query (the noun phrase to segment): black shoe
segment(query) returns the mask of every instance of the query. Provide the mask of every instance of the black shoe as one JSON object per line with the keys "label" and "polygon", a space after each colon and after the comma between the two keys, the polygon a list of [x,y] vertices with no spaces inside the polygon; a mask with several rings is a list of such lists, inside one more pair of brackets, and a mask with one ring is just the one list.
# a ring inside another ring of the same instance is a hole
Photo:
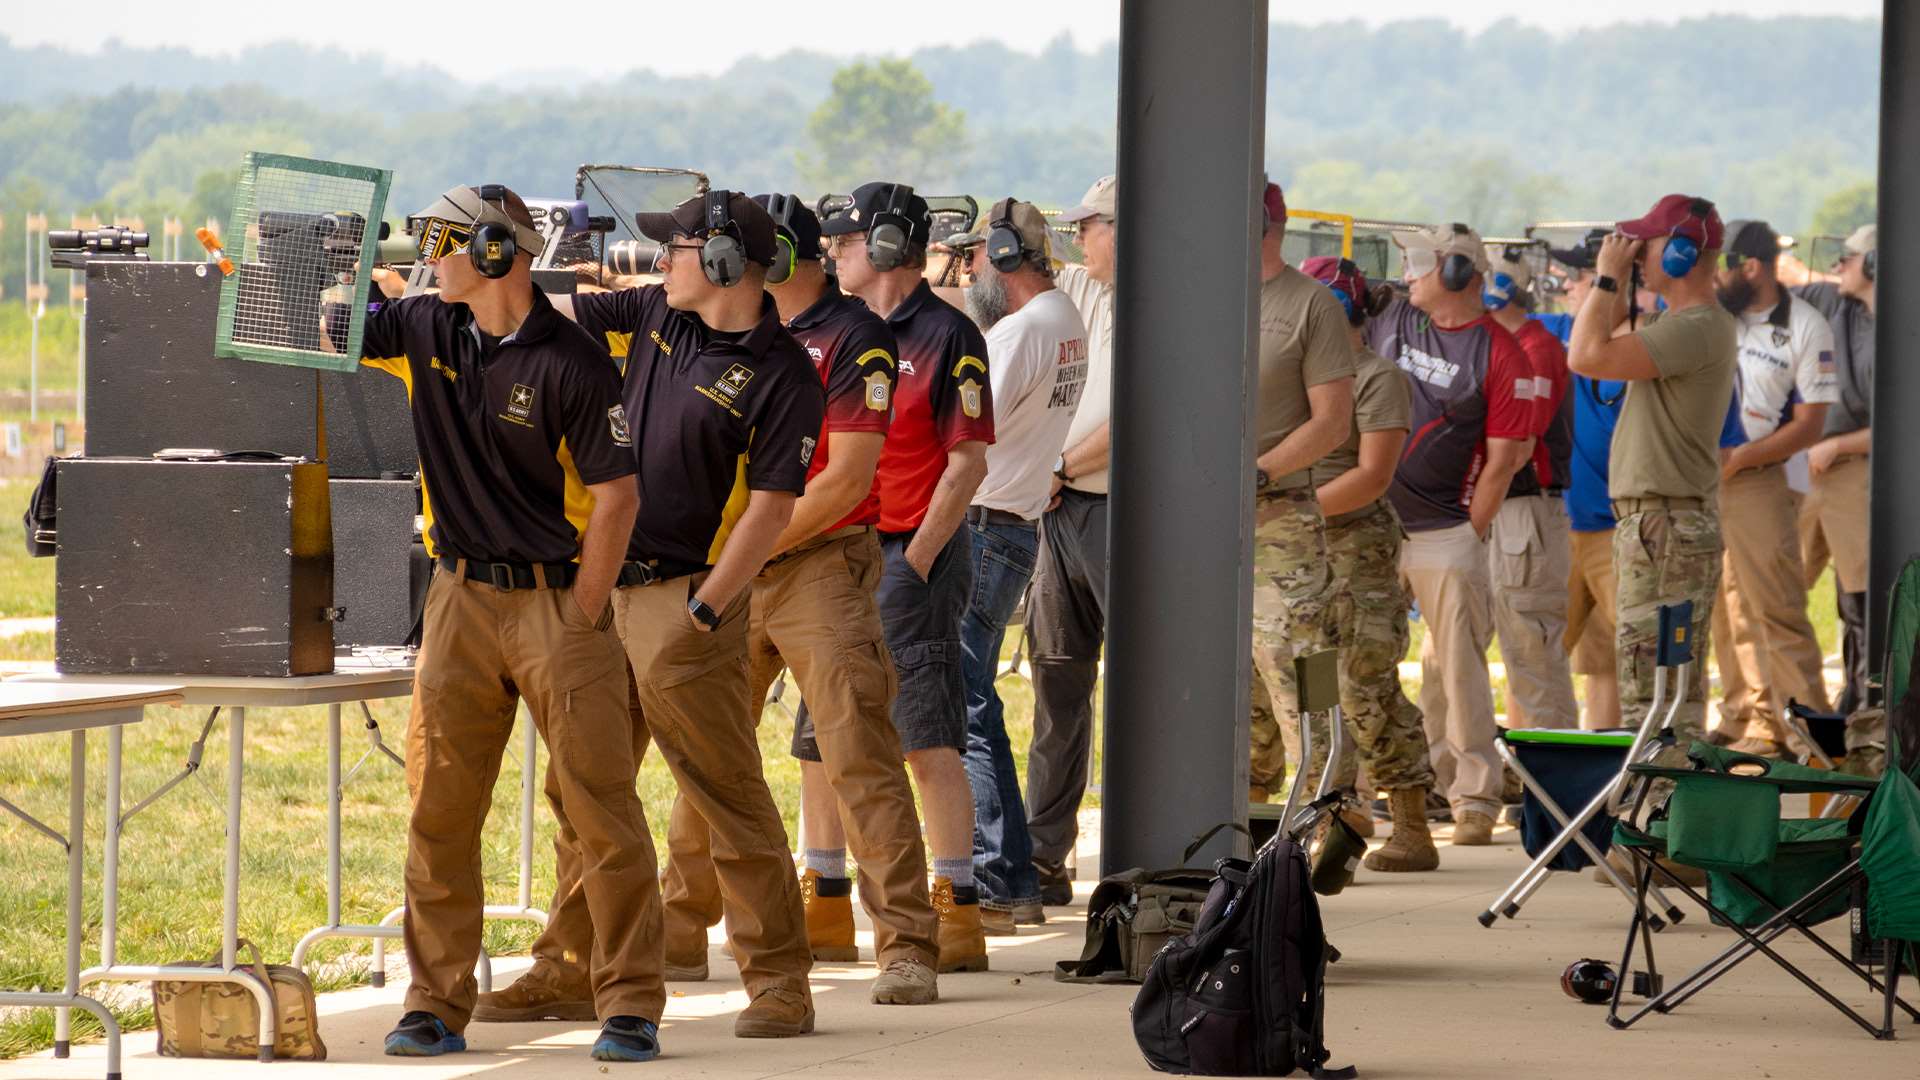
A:
{"label": "black shoe", "polygon": [[1071,906],[1073,902],[1073,880],[1067,876],[1064,867],[1054,868],[1035,862],[1033,864],[1038,882],[1041,902],[1044,906],[1054,907]]}
{"label": "black shoe", "polygon": [[657,1025],[653,1022],[636,1016],[620,1015],[608,1019],[590,1052],[594,1060],[617,1062],[646,1062],[656,1058],[660,1051]]}
{"label": "black shoe", "polygon": [[385,1039],[384,1052],[390,1056],[414,1056],[429,1057],[467,1050],[467,1045],[463,1035],[454,1033],[435,1015],[425,1011],[417,1010],[406,1013],[396,1027]]}

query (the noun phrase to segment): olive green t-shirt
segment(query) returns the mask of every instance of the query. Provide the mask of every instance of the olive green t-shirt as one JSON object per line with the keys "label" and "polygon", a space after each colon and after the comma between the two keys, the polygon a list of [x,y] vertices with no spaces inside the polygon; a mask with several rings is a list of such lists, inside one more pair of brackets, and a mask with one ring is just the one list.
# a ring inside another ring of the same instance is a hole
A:
{"label": "olive green t-shirt", "polygon": [[1312,467],[1311,478],[1317,488],[1358,466],[1361,434],[1398,429],[1404,431],[1410,428],[1410,393],[1406,373],[1365,346],[1355,346],[1354,416],[1349,434],[1345,441]]}
{"label": "olive green t-shirt", "polygon": [[1711,500],[1716,496],[1719,473],[1718,441],[1731,399],[1737,361],[1738,326],[1734,317],[1714,303],[1665,313],[1637,332],[1660,374],[1656,379],[1631,381],[1611,443],[1608,493],[1615,499],[1657,496]]}
{"label": "olive green t-shirt", "polygon": [[[1353,349],[1344,310],[1328,288],[1290,265],[1261,288],[1259,330],[1259,384],[1256,453],[1264,454],[1311,417],[1306,388],[1354,375]],[[1296,485],[1309,479],[1306,470],[1273,479],[1282,485]]]}

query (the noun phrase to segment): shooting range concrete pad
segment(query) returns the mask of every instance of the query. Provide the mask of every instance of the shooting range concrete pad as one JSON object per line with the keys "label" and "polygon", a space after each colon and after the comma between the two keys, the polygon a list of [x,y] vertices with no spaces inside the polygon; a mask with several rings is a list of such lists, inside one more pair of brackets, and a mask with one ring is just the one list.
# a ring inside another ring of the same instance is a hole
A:
{"label": "shooting range concrete pad", "polygon": [[[1330,971],[1327,1037],[1336,1065],[1356,1064],[1365,1079],[1469,1080],[1639,1076],[1702,1078],[1912,1078],[1920,1068],[1920,1025],[1905,1024],[1896,1042],[1876,1043],[1765,960],[1757,958],[1670,1016],[1652,1016],[1626,1033],[1606,1028],[1603,1009],[1573,1002],[1557,986],[1561,969],[1581,957],[1618,959],[1627,907],[1617,894],[1582,875],[1555,875],[1516,920],[1483,930],[1473,918],[1524,863],[1516,833],[1502,829],[1489,849],[1442,848],[1443,868],[1437,873],[1392,876],[1362,872],[1357,885],[1323,903],[1330,939],[1345,955]],[[739,1040],[732,1037],[732,1018],[747,1002],[713,934],[711,982],[670,984],[661,1061],[648,1066],[599,1065],[586,1056],[594,1030],[571,1024],[472,1025],[469,1053],[401,1062],[381,1056],[382,1039],[401,1013],[405,964],[395,949],[388,986],[321,995],[322,1033],[331,1054],[325,1065],[163,1059],[154,1055],[152,1032],[130,1033],[125,1045],[127,1075],[160,1080],[249,1080],[283,1068],[335,1078],[406,1076],[423,1080],[479,1075],[500,1078],[634,1076],[1067,1077],[1150,1076],[1134,1045],[1127,1012],[1135,988],[1060,984],[1049,977],[1053,962],[1079,955],[1084,909],[1051,909],[1049,925],[990,942],[994,972],[941,977],[941,1003],[926,1007],[874,1007],[867,1002],[870,967],[820,966],[813,971],[818,1033],[792,1040]],[[1695,913],[1656,942],[1670,980],[1733,939]],[[0,1063],[0,1078],[98,1078],[104,1051],[98,1043],[76,1047],[68,1062],[40,1056]],[[1844,984],[1829,961],[1810,970],[1856,1009],[1873,1004],[1862,983]],[[496,986],[504,986],[527,962],[518,958],[496,961]],[[1797,962],[1814,962],[1812,946],[1791,943],[1784,951]],[[872,956],[863,914],[862,955]],[[1824,927],[1839,940],[1842,923]]]}

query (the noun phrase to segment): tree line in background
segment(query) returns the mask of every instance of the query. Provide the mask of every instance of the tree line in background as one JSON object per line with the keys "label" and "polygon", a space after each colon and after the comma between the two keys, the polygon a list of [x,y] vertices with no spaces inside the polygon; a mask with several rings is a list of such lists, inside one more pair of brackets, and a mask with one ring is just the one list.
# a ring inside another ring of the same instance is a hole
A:
{"label": "tree line in background", "polygon": [[[667,77],[644,71],[591,83],[563,69],[515,77],[513,94],[334,50],[282,44],[217,58],[114,42],[95,55],[0,44],[0,283],[18,298],[22,213],[81,213],[223,219],[242,153],[258,148],[382,166],[396,173],[390,211],[397,218],[453,183],[498,180],[536,197],[570,194],[574,166],[586,162],[695,167],[730,187],[839,192],[875,175],[901,176],[934,193],[969,191],[985,201],[1006,194],[1064,206],[1114,163],[1118,46],[1080,50],[1064,37],[1024,51],[996,42],[918,50],[907,58],[852,60],[803,51],[743,61],[717,76]],[[1623,25],[1557,37],[1509,21],[1472,35],[1436,21],[1270,28],[1266,161],[1294,205],[1395,220],[1468,220],[1489,235],[1514,233],[1531,220],[1622,216],[1677,188],[1713,196],[1730,217],[1765,216],[1785,233],[1841,232],[1873,216],[1880,28],[1876,20],[1710,18],[1667,27]]]}

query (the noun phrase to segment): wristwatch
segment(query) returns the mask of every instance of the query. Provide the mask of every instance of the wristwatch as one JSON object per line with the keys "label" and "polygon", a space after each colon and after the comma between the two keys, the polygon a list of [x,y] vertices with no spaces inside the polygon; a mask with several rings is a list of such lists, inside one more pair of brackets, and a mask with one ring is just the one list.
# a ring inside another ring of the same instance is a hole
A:
{"label": "wristwatch", "polygon": [[1262,468],[1256,467],[1256,494],[1265,492],[1271,488],[1273,484],[1273,478]]}
{"label": "wristwatch", "polygon": [[1064,482],[1071,480],[1065,470],[1065,461],[1064,454],[1058,455],[1052,469],[1052,474]]}
{"label": "wristwatch", "polygon": [[698,598],[694,597],[688,600],[688,610],[694,619],[709,630],[717,629],[721,620],[719,613]]}
{"label": "wristwatch", "polygon": [[1594,283],[1594,287],[1603,291],[1611,293],[1616,293],[1619,287],[1619,283],[1615,278],[1606,275],[1602,275],[1597,277]]}

